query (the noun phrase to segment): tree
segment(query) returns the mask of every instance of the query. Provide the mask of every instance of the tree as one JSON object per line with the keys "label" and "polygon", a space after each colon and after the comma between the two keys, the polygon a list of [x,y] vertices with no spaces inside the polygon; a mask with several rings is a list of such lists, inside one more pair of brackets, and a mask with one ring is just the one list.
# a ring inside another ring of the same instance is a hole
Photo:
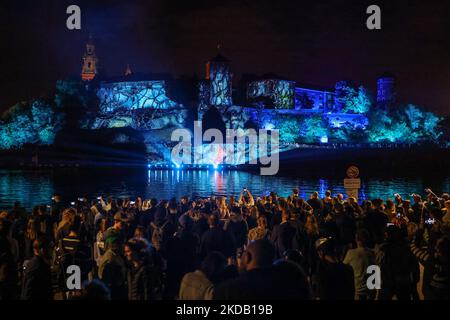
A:
{"label": "tree", "polygon": [[280,119],[276,127],[279,131],[280,142],[284,144],[290,144],[295,143],[299,141],[300,133],[300,122],[296,119]]}
{"label": "tree", "polygon": [[323,137],[328,135],[328,129],[326,125],[323,120],[322,116],[319,115],[310,117],[304,119],[303,124],[302,122],[300,133],[303,140],[307,143],[317,143]]}
{"label": "tree", "polygon": [[370,114],[368,133],[369,137],[369,142],[384,142],[407,143],[413,144],[426,141],[438,143],[443,134],[439,124],[443,120],[430,112],[425,112],[419,107],[413,105],[409,105],[403,108],[400,108],[397,112],[389,113],[387,111],[379,110]]}

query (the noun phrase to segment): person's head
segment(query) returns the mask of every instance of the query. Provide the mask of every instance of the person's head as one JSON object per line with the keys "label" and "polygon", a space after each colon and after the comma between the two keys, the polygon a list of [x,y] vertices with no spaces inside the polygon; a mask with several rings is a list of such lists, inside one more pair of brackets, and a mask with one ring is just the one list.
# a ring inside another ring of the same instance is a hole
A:
{"label": "person's head", "polygon": [[421,196],[417,194],[414,194],[413,197],[414,202],[417,204],[421,202],[422,200]]}
{"label": "person's head", "polygon": [[124,247],[124,255],[128,262],[138,261],[139,257],[136,249],[134,245],[134,243],[129,243],[127,242]]}
{"label": "person's head", "polygon": [[411,241],[413,240],[416,235],[418,229],[418,225],[417,224],[413,222],[409,222],[407,225],[407,230],[408,240]]}
{"label": "person's head", "polygon": [[10,215],[7,211],[0,211],[0,219],[9,219]]}
{"label": "person's head", "polygon": [[157,206],[158,202],[156,198],[152,198],[151,200],[150,198],[150,208],[153,208]]}
{"label": "person's head", "polygon": [[179,224],[182,229],[187,231],[191,230],[192,224],[193,226],[193,221],[191,217],[189,215],[185,214],[181,216],[180,217],[178,220]]}
{"label": "person's head", "polygon": [[342,193],[338,193],[336,197],[339,202],[342,202],[344,198],[343,194]]}
{"label": "person's head", "polygon": [[391,200],[393,199],[387,199],[386,202],[386,209],[390,211],[391,211],[395,209],[395,205],[393,201]]}
{"label": "person's head", "polygon": [[148,243],[142,239],[132,238],[124,245],[124,255],[128,262],[135,263],[139,263],[143,261],[145,257],[148,253]]}
{"label": "person's head", "polygon": [[316,217],[312,214],[308,214],[306,218],[305,227],[306,230],[308,234],[317,234],[319,233],[319,229],[318,224]]}
{"label": "person's head", "polygon": [[262,229],[266,229],[267,227],[267,220],[265,216],[261,215],[257,218],[257,226]]}
{"label": "person's head", "polygon": [[289,220],[290,218],[290,212],[288,210],[284,209],[281,212],[281,217],[283,222],[285,222]]}
{"label": "person's head", "polygon": [[411,206],[411,204],[410,200],[403,200],[402,203],[402,205],[406,212],[407,209],[408,211]]}
{"label": "person's head", "polygon": [[360,247],[364,248],[367,247],[369,245],[370,237],[370,236],[369,232],[365,229],[359,229],[356,233],[356,242],[359,248]]}
{"label": "person's head", "polygon": [[450,238],[447,236],[443,236],[437,241],[435,249],[435,256],[442,265],[449,266],[450,264]]}
{"label": "person's head", "polygon": [[396,243],[400,242],[403,238],[402,230],[396,225],[391,225],[386,228],[386,241],[390,243]]}
{"label": "person's head", "polygon": [[234,206],[236,207],[232,207],[231,210],[231,215],[240,215],[242,214],[242,210],[241,207]]}
{"label": "person's head", "polygon": [[26,237],[31,240],[33,240],[37,238],[38,237],[39,229],[39,224],[37,220],[32,218],[28,220],[27,224],[26,233]]}
{"label": "person's head", "polygon": [[334,260],[336,257],[336,244],[334,239],[332,238],[321,238],[317,240],[315,244],[316,250],[319,256],[322,260]]}
{"label": "person's head", "polygon": [[134,233],[134,237],[137,238],[145,238],[145,228],[142,226],[137,226]]}
{"label": "person's head", "polygon": [[118,253],[120,253],[122,245],[122,243],[120,239],[117,234],[110,234],[105,240],[105,247],[107,250],[110,249],[115,252]]}
{"label": "person's head", "polygon": [[275,256],[275,249],[273,245],[269,241],[264,239],[265,240],[257,240],[250,243],[242,255],[240,261],[240,271],[248,271],[259,268],[269,267],[273,263]]}
{"label": "person's head", "polygon": [[442,220],[444,214],[441,209],[440,209],[436,207],[432,207],[430,210],[430,217],[433,219],[440,221],[442,221]]}
{"label": "person's head", "polygon": [[171,198],[168,204],[168,208],[171,213],[179,211],[178,210],[178,206],[177,202],[175,198]]}
{"label": "person's head", "polygon": [[47,257],[49,248],[49,244],[47,239],[43,236],[39,236],[38,238],[33,241],[33,251],[35,256]]}
{"label": "person's head", "polygon": [[373,205],[375,209],[380,210],[384,210],[383,204],[383,200],[378,198],[379,199],[374,199],[372,202]]}
{"label": "person's head", "polygon": [[182,205],[186,205],[189,201],[189,197],[187,196],[182,196],[180,200],[180,202]]}
{"label": "person's head", "polygon": [[343,214],[345,212],[344,205],[341,203],[339,202],[334,205],[334,212],[337,214]]}
{"label": "person's head", "polygon": [[445,201],[445,209],[448,211],[450,211],[450,200],[446,200],[448,201]]}
{"label": "person's head", "polygon": [[53,201],[56,203],[62,202],[61,201],[61,196],[59,194],[55,194],[53,197]]}
{"label": "person's head", "polygon": [[332,193],[330,192],[332,191],[328,190],[325,192],[325,197],[328,198],[330,198]]}
{"label": "person's head", "polygon": [[355,197],[349,197],[347,200],[348,204],[352,205],[353,206],[357,204],[358,204]]}
{"label": "person's head", "polygon": [[298,196],[299,194],[299,189],[298,188],[294,188],[293,190],[293,194],[294,196]]}
{"label": "person's head", "polygon": [[210,228],[214,228],[218,226],[219,221],[217,217],[215,217],[217,216],[212,214],[208,216],[208,224]]}
{"label": "person's head", "polygon": [[226,201],[225,197],[218,197],[217,202],[217,204],[218,208],[222,209],[226,207]]}
{"label": "person's head", "polygon": [[39,205],[38,208],[38,215],[43,216],[47,214],[47,207],[44,205]]}
{"label": "person's head", "polygon": [[311,198],[312,199],[318,199],[319,197],[319,195],[317,191],[316,191],[312,193]]}
{"label": "person's head", "polygon": [[308,279],[304,271],[300,265],[290,260],[284,260],[280,259],[274,263],[272,268],[274,276],[274,285],[272,295],[275,300],[309,300],[312,298],[311,289]]}
{"label": "person's head", "polygon": [[210,252],[204,259],[201,264],[200,269],[211,282],[215,283],[219,281],[226,266],[227,262],[226,257],[222,253],[218,252]]}
{"label": "person's head", "polygon": [[124,225],[124,221],[125,219],[122,213],[120,212],[118,212],[113,216],[114,222],[113,228],[117,230],[121,230],[122,229]]}

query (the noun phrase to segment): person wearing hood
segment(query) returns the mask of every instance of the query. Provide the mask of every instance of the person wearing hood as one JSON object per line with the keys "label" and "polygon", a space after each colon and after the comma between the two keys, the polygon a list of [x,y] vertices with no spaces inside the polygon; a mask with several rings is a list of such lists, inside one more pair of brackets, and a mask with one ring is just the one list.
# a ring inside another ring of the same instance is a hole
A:
{"label": "person wearing hood", "polygon": [[244,247],[247,243],[248,239],[248,227],[247,223],[244,219],[239,207],[233,208],[229,219],[224,226],[224,230],[230,233],[230,234],[234,240],[236,252],[239,257],[243,251]]}

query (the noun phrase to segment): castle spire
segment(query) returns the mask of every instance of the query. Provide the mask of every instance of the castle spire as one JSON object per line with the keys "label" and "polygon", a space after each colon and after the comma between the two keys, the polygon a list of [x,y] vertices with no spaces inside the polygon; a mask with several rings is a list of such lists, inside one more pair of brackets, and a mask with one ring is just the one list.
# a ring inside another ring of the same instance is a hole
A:
{"label": "castle spire", "polygon": [[81,77],[83,81],[90,81],[94,79],[97,74],[97,69],[98,59],[95,52],[95,46],[92,39],[92,34],[89,34],[89,39],[87,43],[86,44],[86,50],[83,57],[83,62],[81,74]]}
{"label": "castle spire", "polygon": [[129,64],[127,64],[127,67],[125,71],[125,76],[128,76],[132,74],[133,73]]}

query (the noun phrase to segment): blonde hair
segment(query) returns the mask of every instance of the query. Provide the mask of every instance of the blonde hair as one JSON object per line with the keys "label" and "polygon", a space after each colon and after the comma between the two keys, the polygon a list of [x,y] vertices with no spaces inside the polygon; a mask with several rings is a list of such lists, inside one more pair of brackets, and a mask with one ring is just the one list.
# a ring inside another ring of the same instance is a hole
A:
{"label": "blonde hair", "polygon": [[306,217],[305,227],[304,225],[304,227],[308,235],[318,235],[319,233],[319,229],[316,217],[312,214],[308,214]]}

